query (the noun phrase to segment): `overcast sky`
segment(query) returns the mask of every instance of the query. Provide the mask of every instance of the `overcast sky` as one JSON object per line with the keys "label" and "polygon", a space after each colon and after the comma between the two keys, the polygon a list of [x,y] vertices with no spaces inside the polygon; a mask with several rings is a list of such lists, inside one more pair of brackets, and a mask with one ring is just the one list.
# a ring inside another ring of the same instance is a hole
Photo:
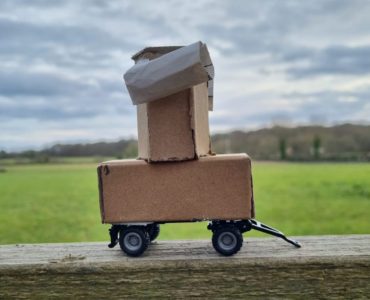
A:
{"label": "overcast sky", "polygon": [[333,1],[205,1],[59,1],[41,0],[13,1],[0,0],[0,149],[15,150],[44,147],[59,142],[110,140],[136,136],[136,115],[121,76],[133,63],[130,59],[131,55],[146,46],[171,45],[187,45],[199,40],[207,44],[216,69],[214,109],[211,115],[211,133],[238,128],[253,129],[276,124],[323,124],[328,125],[346,122],[370,123],[370,0]]}

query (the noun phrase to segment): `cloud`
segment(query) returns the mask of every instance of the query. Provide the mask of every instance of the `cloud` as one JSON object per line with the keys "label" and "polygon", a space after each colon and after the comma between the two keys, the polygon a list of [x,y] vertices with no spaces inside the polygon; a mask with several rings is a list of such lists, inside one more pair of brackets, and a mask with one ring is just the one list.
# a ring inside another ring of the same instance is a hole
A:
{"label": "cloud", "polygon": [[288,66],[287,73],[292,76],[299,79],[313,76],[332,75],[344,76],[351,75],[357,76],[370,74],[370,46],[351,47],[339,46],[334,46],[318,51],[303,51],[298,54],[289,54],[283,58],[287,61],[296,61],[301,60],[307,62],[306,65],[289,67]]}
{"label": "cloud", "polygon": [[136,114],[123,83],[122,75],[132,64],[130,56],[145,46],[166,45],[185,45],[201,39],[208,44],[216,69],[215,92],[215,110],[210,116],[212,132],[237,128],[259,128],[275,122],[305,123],[320,120],[329,124],[344,121],[369,121],[368,92],[370,88],[370,35],[368,31],[370,24],[370,5],[360,0],[347,1],[343,0],[309,1],[213,1],[209,0],[195,1],[87,1],[5,0],[0,2],[0,148],[16,149],[28,146],[39,147],[54,141],[115,139],[136,134]]}
{"label": "cloud", "polygon": [[29,72],[26,70],[10,70],[2,69],[0,72],[0,92],[2,96],[7,96],[9,97],[22,95],[27,97],[32,96],[38,96],[51,97],[59,95],[71,96],[74,95],[79,94],[90,87],[90,84],[66,78],[55,73],[39,72]]}
{"label": "cloud", "polygon": [[365,121],[364,115],[370,116],[370,110],[369,102],[370,94],[370,87],[367,89],[349,92],[340,92],[333,90],[328,90],[311,93],[294,93],[285,95],[286,98],[291,99],[300,99],[302,103],[299,109],[300,113],[307,112],[311,112],[310,118],[321,115],[323,117],[330,123],[352,121],[357,119],[359,121]]}

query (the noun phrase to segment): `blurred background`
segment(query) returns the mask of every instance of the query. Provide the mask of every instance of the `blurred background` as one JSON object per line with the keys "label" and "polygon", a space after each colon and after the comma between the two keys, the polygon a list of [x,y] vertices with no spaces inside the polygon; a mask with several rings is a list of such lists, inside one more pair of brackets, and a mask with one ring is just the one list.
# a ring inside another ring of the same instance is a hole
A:
{"label": "blurred background", "polygon": [[[292,235],[347,234],[370,232],[370,1],[272,1],[49,1],[43,0],[13,1],[1,0],[0,8],[0,244],[108,240],[107,226],[100,224],[96,169],[97,163],[107,159],[135,157],[137,153],[136,113],[123,82],[122,74],[132,66],[131,55],[146,46],[185,45],[201,40],[207,44],[216,69],[214,108],[209,117],[214,151],[218,153],[247,152],[254,160],[254,179],[257,219]],[[163,225],[160,239],[209,238],[205,223]]]}

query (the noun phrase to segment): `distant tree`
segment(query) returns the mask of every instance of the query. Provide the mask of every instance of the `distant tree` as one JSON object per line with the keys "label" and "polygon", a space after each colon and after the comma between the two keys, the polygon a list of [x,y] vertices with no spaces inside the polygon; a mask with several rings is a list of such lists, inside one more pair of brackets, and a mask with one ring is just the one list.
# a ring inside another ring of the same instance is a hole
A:
{"label": "distant tree", "polygon": [[50,161],[50,159],[48,155],[44,154],[38,154],[40,155],[36,155],[34,159],[35,162],[40,163],[49,163]]}
{"label": "distant tree", "polygon": [[319,158],[320,160],[321,141],[320,136],[316,135],[313,140],[313,151],[314,159],[318,160]]}
{"label": "distant tree", "polygon": [[[1,150],[0,153],[0,159],[8,158],[7,157],[7,153],[5,151]],[[1,164],[1,160],[0,163],[0,173],[2,173],[6,171],[6,170]]]}
{"label": "distant tree", "polygon": [[31,159],[35,159],[38,154],[38,152],[33,150],[30,150],[22,152],[20,156],[23,157],[25,157]]}
{"label": "distant tree", "polygon": [[287,151],[286,140],[283,138],[282,137],[279,141],[279,145],[280,157],[281,160],[285,160],[287,157]]}
{"label": "distant tree", "polygon": [[123,152],[123,158],[136,158],[138,155],[138,149],[137,142],[135,141],[131,141],[125,148]]}
{"label": "distant tree", "polygon": [[3,150],[1,150],[0,153],[0,158],[7,158],[7,153]]}
{"label": "distant tree", "polygon": [[[255,159],[266,160],[272,159],[291,160],[298,160],[302,161],[315,159],[340,160],[370,160],[370,125],[357,125],[345,124],[332,127],[312,126],[303,126],[292,128],[275,127],[246,132],[242,131],[235,131],[228,133],[216,134],[212,136],[212,150],[216,153],[223,153],[228,152],[232,153],[241,152],[245,152]],[[94,156],[107,157],[111,157],[115,156],[119,158],[133,157],[137,157],[137,142],[133,139],[124,139],[116,142],[102,142],[83,144],[58,144],[41,151],[5,152],[5,148],[0,148],[0,157],[7,158],[14,158],[22,162],[25,158],[29,161],[35,161],[36,159],[46,162],[48,158],[36,158],[39,156],[45,155],[49,157],[51,161],[56,157]],[[325,148],[325,156],[323,153]]]}

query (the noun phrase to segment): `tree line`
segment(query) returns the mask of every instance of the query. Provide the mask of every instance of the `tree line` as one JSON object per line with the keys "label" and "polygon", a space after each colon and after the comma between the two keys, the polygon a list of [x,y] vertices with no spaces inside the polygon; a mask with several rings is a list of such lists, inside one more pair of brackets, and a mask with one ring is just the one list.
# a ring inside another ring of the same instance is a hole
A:
{"label": "tree line", "polygon": [[[362,125],[345,124],[331,127],[315,126],[302,126],[291,128],[278,126],[252,131],[237,131],[221,134],[212,135],[212,150],[217,153],[232,153],[247,152],[253,159],[264,160],[310,161],[330,160],[335,161],[370,161],[370,126]],[[137,156],[137,141],[133,139],[124,139],[117,142],[102,142],[82,144],[58,144],[40,151],[29,150],[18,153],[10,153],[0,150],[0,158],[26,158],[36,162],[47,162],[54,157],[89,157],[94,156],[122,158],[131,158]]]}

